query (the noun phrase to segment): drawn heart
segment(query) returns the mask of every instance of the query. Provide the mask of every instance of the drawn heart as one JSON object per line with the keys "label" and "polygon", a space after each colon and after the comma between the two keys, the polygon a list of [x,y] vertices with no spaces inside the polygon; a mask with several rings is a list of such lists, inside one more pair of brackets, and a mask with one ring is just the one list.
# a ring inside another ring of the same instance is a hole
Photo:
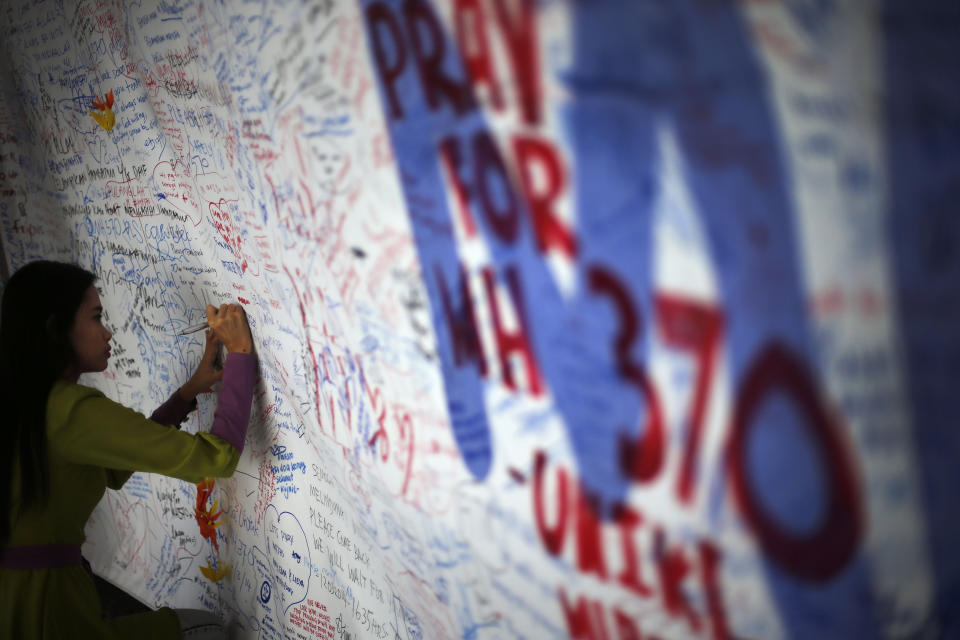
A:
{"label": "drawn heart", "polygon": [[304,530],[296,516],[288,511],[280,513],[272,503],[267,509],[264,520],[264,535],[273,581],[273,590],[280,613],[285,613],[291,607],[303,601],[308,593],[311,574],[310,550]]}

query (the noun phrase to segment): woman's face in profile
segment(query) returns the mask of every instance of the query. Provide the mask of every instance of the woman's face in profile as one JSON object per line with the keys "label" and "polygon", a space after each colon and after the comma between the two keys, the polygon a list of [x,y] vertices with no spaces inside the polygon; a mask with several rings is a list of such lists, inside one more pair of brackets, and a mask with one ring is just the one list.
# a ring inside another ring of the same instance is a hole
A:
{"label": "woman's face in profile", "polygon": [[102,323],[102,306],[99,295],[95,287],[91,285],[86,292],[82,302],[76,313],[73,324],[69,333],[69,337],[75,356],[74,371],[77,375],[88,372],[98,372],[106,370],[110,353],[110,348],[109,344],[112,334]]}

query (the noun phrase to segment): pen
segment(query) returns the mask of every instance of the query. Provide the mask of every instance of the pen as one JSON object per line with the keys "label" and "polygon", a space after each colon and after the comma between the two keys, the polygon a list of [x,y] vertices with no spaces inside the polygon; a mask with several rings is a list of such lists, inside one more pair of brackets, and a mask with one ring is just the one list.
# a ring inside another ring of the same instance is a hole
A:
{"label": "pen", "polygon": [[178,333],[178,335],[185,335],[190,334],[209,328],[207,321],[203,323],[199,324],[188,327]]}

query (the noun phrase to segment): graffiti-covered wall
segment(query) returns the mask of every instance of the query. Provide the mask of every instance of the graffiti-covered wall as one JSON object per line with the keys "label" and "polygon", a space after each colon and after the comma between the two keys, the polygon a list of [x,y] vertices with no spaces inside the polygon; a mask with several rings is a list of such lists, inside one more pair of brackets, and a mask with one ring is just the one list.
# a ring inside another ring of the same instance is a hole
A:
{"label": "graffiti-covered wall", "polygon": [[[235,476],[199,486],[138,472],[121,491],[108,491],[89,522],[84,552],[98,572],[153,606],[202,606],[229,620],[238,638],[496,638],[667,639],[945,637],[960,628],[954,601],[960,598],[957,406],[953,397],[960,374],[960,217],[959,11],[944,2],[536,0],[13,1],[0,10],[0,224],[10,269],[40,257],[74,261],[95,271],[115,344],[109,369],[82,380],[147,415],[190,376],[202,352],[202,334],[178,335],[201,320],[206,303],[241,302],[251,322],[260,362],[250,433]],[[186,430],[208,430],[216,400],[206,393]]]}

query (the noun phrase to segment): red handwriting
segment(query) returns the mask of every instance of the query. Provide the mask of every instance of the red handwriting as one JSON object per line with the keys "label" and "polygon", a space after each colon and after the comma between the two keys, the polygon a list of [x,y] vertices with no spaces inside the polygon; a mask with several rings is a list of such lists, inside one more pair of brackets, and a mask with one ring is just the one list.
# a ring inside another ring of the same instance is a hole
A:
{"label": "red handwriting", "polygon": [[243,252],[243,240],[239,230],[233,222],[229,213],[230,203],[222,199],[216,203],[208,203],[209,210],[212,222],[226,244],[240,263],[242,273],[247,271],[248,263]]}
{"label": "red handwriting", "polygon": [[153,173],[154,183],[160,188],[159,201],[160,205],[168,205],[188,217],[195,226],[201,222],[200,206],[194,192],[194,179],[191,175],[188,165],[176,160],[172,163],[163,160],[155,165]]}
{"label": "red handwriting", "polygon": [[266,509],[270,504],[277,493],[276,482],[276,477],[272,471],[269,459],[265,455],[260,462],[257,494],[257,498],[253,508],[257,518],[257,524],[261,524]]}
{"label": "red handwriting", "polygon": [[331,622],[325,605],[313,600],[309,600],[300,604],[290,611],[290,622],[300,628],[310,633],[312,637],[320,639],[333,639],[336,628]]}

